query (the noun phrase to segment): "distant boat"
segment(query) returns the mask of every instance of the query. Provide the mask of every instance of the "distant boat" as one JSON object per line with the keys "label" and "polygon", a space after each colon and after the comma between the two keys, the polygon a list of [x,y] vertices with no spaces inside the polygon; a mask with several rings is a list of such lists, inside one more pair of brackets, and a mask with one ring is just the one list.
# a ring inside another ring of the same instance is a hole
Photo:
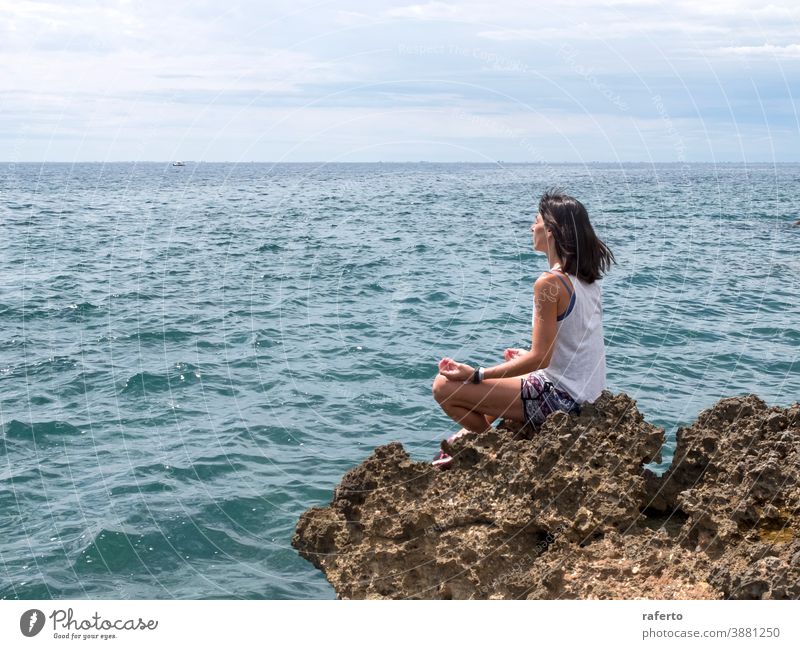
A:
{"label": "distant boat", "polygon": [[172,166],[177,167],[181,167],[185,166],[185,163],[182,161],[176,161],[172,163]]}

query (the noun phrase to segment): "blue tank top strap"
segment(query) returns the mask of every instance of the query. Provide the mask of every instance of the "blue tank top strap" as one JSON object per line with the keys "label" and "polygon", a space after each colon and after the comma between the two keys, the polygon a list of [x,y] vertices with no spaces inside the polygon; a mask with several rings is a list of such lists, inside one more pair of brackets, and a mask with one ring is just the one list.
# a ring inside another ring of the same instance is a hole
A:
{"label": "blue tank top strap", "polygon": [[548,270],[544,272],[553,274],[560,279],[560,280],[567,290],[570,295],[572,295],[573,291],[570,286],[568,282],[560,275],[555,275],[557,274],[552,271]]}
{"label": "blue tank top strap", "polygon": [[571,289],[569,284],[561,275],[557,275],[552,271],[548,270],[547,272],[553,274],[560,279],[563,284],[567,290],[570,296],[570,300],[568,306],[566,310],[563,314],[557,316],[557,321],[561,321],[569,315],[573,309],[575,302],[575,292]]}

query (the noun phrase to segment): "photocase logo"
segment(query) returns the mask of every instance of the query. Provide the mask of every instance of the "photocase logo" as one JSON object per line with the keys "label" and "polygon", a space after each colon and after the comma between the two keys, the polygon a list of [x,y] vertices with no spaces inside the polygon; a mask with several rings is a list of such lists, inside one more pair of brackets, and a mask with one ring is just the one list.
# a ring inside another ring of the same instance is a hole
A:
{"label": "photocase logo", "polygon": [[43,628],[45,621],[45,616],[43,612],[37,609],[30,609],[22,614],[20,621],[20,629],[23,635],[27,637],[32,637],[37,635]]}

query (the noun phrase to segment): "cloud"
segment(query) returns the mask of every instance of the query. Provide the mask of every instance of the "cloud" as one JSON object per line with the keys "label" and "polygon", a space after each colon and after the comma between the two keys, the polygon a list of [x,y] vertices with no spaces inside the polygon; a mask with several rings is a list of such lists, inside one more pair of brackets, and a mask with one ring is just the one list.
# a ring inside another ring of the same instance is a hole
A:
{"label": "cloud", "polygon": [[662,33],[687,34],[711,34],[726,35],[730,33],[730,28],[723,26],[703,24],[691,21],[644,21],[630,20],[599,24],[584,22],[562,27],[544,27],[533,29],[510,29],[479,31],[477,36],[490,40],[503,41],[523,41],[561,39],[564,43],[576,39],[607,40],[617,38],[629,38],[633,36],[648,37]]}
{"label": "cloud", "polygon": [[385,14],[394,17],[413,18],[421,20],[434,20],[451,19],[460,15],[461,11],[457,6],[440,2],[431,2],[423,5],[419,4],[393,8],[389,9]]}
{"label": "cloud", "polygon": [[[574,0],[532,6],[529,0],[377,0],[368,6],[354,0],[292,0],[165,3],[155,0],[106,3],[90,0],[56,3],[0,0],[0,89],[3,99],[1,145],[21,141],[11,149],[31,160],[38,154],[26,152],[25,133],[59,140],[61,159],[74,159],[84,140],[98,143],[94,158],[104,155],[103,141],[118,158],[192,158],[190,153],[150,148],[191,134],[206,159],[232,159],[255,137],[259,142],[258,157],[275,157],[294,141],[305,141],[305,155],[335,158],[343,142],[359,147],[400,142],[394,156],[384,149],[384,159],[413,154],[413,141],[425,142],[426,156],[435,155],[437,142],[510,160],[522,136],[550,143],[543,153],[557,157],[564,137],[590,159],[614,157],[610,143],[629,156],[650,144],[664,157],[671,153],[650,99],[658,92],[688,143],[707,153],[725,133],[740,127],[744,139],[755,133],[756,121],[785,133],[796,106],[781,66],[800,57],[797,35],[800,7],[789,0],[649,0]],[[749,140],[763,142],[763,131]]]}
{"label": "cloud", "polygon": [[361,12],[340,10],[335,13],[334,19],[335,23],[348,27],[369,25],[375,22],[375,18],[367,14]]}
{"label": "cloud", "polygon": [[[532,40],[542,37],[543,30],[531,29],[505,29],[503,30],[493,30],[477,32],[479,37],[491,40],[503,41],[526,40]],[[565,29],[561,34],[565,34]]]}
{"label": "cloud", "polygon": [[715,51],[725,54],[731,54],[739,56],[747,56],[766,57],[784,59],[796,59],[800,58],[800,44],[793,44],[781,46],[768,44],[757,46],[743,46],[721,47]]}

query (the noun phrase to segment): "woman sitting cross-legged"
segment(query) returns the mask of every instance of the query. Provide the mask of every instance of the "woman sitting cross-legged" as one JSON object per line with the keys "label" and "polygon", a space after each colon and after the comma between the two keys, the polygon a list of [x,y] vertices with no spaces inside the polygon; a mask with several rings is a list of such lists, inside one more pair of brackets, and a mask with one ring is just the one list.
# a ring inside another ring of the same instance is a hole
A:
{"label": "woman sitting cross-legged", "polygon": [[[464,427],[447,442],[471,431],[477,433],[487,431],[498,417],[530,424],[536,429],[553,411],[579,412],[581,404],[595,401],[604,388],[606,378],[601,279],[615,260],[613,253],[595,234],[586,209],[578,200],[559,191],[548,191],[541,197],[536,221],[531,227],[534,249],[546,254],[550,270],[544,271],[534,284],[531,350],[505,349],[503,364],[478,369],[445,357],[439,363],[439,372],[433,383],[433,396],[445,412]],[[444,469],[453,461],[446,451],[446,442],[443,450],[432,463]]]}

